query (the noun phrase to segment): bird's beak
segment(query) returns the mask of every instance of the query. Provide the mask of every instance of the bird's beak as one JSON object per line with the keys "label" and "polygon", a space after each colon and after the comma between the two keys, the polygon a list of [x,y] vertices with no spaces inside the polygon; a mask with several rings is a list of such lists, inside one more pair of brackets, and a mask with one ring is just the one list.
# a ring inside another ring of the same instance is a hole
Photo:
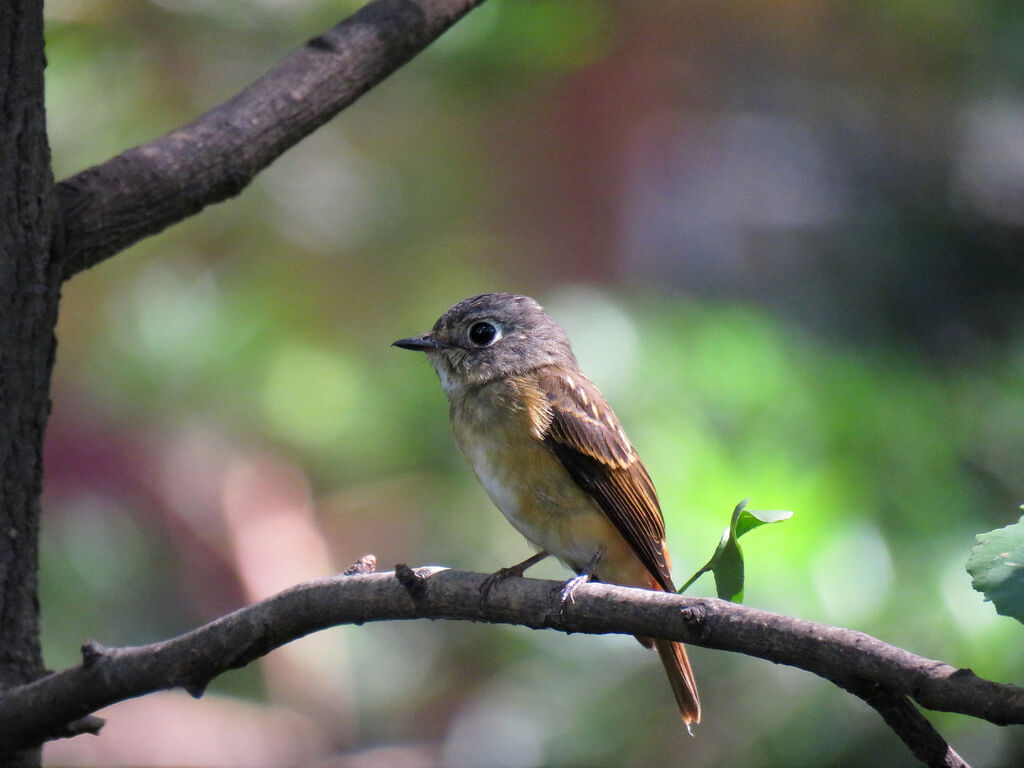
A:
{"label": "bird's beak", "polygon": [[421,336],[397,340],[391,345],[393,346],[408,350],[425,352],[434,349],[446,349],[451,346],[432,337],[430,332]]}

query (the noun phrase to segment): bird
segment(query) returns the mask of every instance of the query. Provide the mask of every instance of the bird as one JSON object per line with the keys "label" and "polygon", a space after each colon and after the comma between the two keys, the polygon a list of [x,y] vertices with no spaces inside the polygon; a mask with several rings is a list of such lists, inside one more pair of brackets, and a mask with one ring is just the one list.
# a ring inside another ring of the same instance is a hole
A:
{"label": "bird", "polygon": [[[563,591],[563,602],[579,583],[588,580],[674,593],[664,520],[654,483],[616,416],[598,389],[581,371],[566,332],[530,297],[501,292],[474,295],[450,307],[425,334],[395,341],[392,346],[425,353],[449,401],[451,426],[458,444],[488,496],[512,526],[538,550],[519,565],[501,569],[484,582],[486,591],[505,578],[516,576],[551,554],[576,574]],[[683,643],[637,636],[641,644],[658,652],[686,727],[700,722],[701,708],[694,675]]]}

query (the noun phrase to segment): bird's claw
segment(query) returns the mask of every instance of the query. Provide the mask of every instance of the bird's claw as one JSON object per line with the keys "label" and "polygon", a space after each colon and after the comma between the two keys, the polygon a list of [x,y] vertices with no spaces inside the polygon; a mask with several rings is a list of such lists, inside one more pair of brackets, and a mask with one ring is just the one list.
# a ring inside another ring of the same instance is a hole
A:
{"label": "bird's claw", "polygon": [[492,590],[500,584],[510,578],[522,576],[525,569],[520,568],[516,566],[504,567],[493,573],[487,576],[481,584],[479,589],[481,606],[486,602]]}
{"label": "bird's claw", "polygon": [[521,578],[525,571],[548,556],[546,552],[541,551],[522,562],[509,567],[504,567],[486,577],[479,587],[481,609],[486,602],[491,591],[501,583],[511,578]]}

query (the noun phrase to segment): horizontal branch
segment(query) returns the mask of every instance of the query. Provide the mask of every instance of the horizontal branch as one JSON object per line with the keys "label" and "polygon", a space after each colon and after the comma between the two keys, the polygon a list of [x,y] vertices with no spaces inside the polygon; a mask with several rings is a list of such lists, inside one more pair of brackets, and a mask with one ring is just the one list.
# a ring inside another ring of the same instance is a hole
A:
{"label": "horizontal branch", "polygon": [[83,646],[83,663],[0,694],[0,744],[13,748],[34,744],[60,733],[67,724],[112,703],[159,690],[180,687],[199,697],[211,679],[230,669],[239,668],[291,640],[330,626],[375,621],[418,618],[471,620],[593,634],[618,633],[673,639],[705,647],[742,653],[811,671],[861,696],[886,717],[887,710],[909,730],[922,727],[909,713],[909,698],[928,709],[963,713],[999,724],[1024,723],[1024,689],[979,678],[970,671],[923,658],[862,633],[796,619],[721,600],[680,596],[602,584],[580,586],[563,612],[557,607],[558,582],[512,578],[492,590],[483,605],[479,589],[486,576],[434,567],[411,570],[400,566],[396,572],[344,575],[304,583],[178,637],[148,646],[107,649],[92,642]]}
{"label": "horizontal branch", "polygon": [[267,165],[416,55],[482,0],[374,0],[327,32],[309,41],[240,93],[185,126],[62,181],[57,188],[62,217],[66,254],[63,272],[65,280],[142,239],[238,193]]}

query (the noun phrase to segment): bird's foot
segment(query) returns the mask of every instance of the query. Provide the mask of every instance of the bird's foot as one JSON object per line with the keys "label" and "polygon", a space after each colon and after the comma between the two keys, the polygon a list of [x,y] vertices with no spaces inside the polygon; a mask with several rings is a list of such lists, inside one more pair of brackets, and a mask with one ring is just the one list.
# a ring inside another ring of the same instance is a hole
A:
{"label": "bird's foot", "polygon": [[480,602],[481,608],[487,600],[492,590],[500,584],[510,578],[521,578],[525,571],[548,556],[548,552],[540,551],[524,561],[509,567],[504,567],[489,575],[480,585]]}
{"label": "bird's foot", "polygon": [[603,549],[598,549],[587,564],[578,575],[569,580],[560,588],[559,607],[559,615],[563,615],[567,608],[574,600],[574,593],[580,586],[594,579],[595,570],[603,554]]}
{"label": "bird's foot", "polygon": [[574,602],[574,592],[582,585],[590,581],[592,577],[590,574],[585,573],[576,576],[570,579],[558,590],[560,594],[559,600],[560,604],[560,612],[564,612],[567,605]]}

